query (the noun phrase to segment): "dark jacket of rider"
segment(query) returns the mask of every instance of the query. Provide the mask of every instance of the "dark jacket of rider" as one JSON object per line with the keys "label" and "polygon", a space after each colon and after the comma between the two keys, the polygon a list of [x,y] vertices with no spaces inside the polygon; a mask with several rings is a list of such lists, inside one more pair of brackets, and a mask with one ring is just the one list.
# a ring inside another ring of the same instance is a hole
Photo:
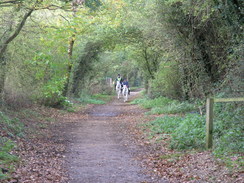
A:
{"label": "dark jacket of rider", "polygon": [[128,89],[129,87],[129,83],[126,79],[122,84],[126,86],[127,86]]}

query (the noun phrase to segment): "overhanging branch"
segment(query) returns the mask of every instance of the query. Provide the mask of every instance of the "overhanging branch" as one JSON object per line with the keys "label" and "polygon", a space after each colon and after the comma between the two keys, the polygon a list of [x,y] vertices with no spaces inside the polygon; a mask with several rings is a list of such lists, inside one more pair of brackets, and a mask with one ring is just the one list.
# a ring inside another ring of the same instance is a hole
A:
{"label": "overhanging branch", "polygon": [[4,41],[3,45],[0,46],[0,57],[1,59],[4,53],[7,48],[8,44],[15,38],[17,37],[24,25],[27,19],[32,13],[34,10],[35,9],[30,9],[24,16],[22,20],[18,26],[15,31],[9,38]]}

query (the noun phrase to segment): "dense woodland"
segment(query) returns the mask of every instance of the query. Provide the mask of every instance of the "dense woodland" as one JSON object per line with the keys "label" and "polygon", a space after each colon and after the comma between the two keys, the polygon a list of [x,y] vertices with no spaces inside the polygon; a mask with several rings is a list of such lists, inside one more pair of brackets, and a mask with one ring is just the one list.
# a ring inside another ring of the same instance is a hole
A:
{"label": "dense woodland", "polygon": [[241,88],[241,77],[243,73],[243,41],[242,37],[243,29],[243,18],[242,1],[223,1],[219,0],[195,1],[183,1],[175,0],[161,1],[157,0],[147,1],[81,1],[38,1],[19,0],[11,1],[5,0],[0,3],[1,11],[1,80],[0,85],[1,103],[13,106],[36,102],[47,105],[57,105],[70,96],[79,97],[81,93],[87,91],[100,92],[104,90],[100,86],[106,77],[115,78],[117,73],[121,73],[124,77],[128,77],[132,85],[144,85],[150,97],[166,96],[174,99],[189,100],[200,98],[223,91],[238,96],[239,92],[243,92]]}
{"label": "dense woodland", "polygon": [[[0,104],[2,109],[16,110],[21,108],[38,104],[53,107],[61,108],[68,105],[71,98],[81,98],[86,94],[113,94],[113,89],[106,84],[106,77],[114,80],[118,73],[129,80],[131,87],[145,87],[145,96],[149,101],[162,97],[166,97],[172,100],[197,104],[204,111],[205,100],[207,96],[222,97],[243,97],[244,88],[243,81],[244,72],[243,51],[243,27],[244,17],[243,8],[244,2],[239,0],[106,0],[0,0]],[[235,129],[230,134],[237,134],[232,143],[238,143],[239,147],[232,148],[231,152],[243,152],[243,103],[232,103],[219,106],[217,110],[226,112],[222,117],[226,119],[232,119],[226,124],[222,124],[221,128],[226,129],[234,119]],[[239,118],[232,118],[234,113]],[[218,136],[222,134],[220,129]],[[220,147],[226,146],[227,142]]]}

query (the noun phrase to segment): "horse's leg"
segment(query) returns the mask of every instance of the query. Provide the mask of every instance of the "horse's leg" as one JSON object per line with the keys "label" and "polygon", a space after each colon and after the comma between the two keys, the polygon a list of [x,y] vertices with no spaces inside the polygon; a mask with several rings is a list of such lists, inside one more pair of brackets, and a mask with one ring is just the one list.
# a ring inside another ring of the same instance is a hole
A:
{"label": "horse's leg", "polygon": [[117,90],[117,97],[119,100],[119,90]]}
{"label": "horse's leg", "polygon": [[128,99],[128,89],[126,89],[125,92],[125,101],[129,100]]}
{"label": "horse's leg", "polygon": [[123,94],[124,102],[126,102],[126,88],[123,89]]}

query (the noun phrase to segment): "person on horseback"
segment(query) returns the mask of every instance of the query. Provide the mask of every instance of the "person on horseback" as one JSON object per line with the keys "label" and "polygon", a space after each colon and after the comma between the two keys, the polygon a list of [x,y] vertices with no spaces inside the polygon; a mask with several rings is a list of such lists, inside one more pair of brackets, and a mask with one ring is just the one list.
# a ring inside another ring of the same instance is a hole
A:
{"label": "person on horseback", "polygon": [[128,89],[128,95],[130,95],[130,92],[129,83],[127,79],[124,79],[122,83],[122,85],[127,87]]}
{"label": "person on horseback", "polygon": [[119,81],[122,86],[122,81],[123,81],[119,73],[117,77],[115,80],[114,85],[115,83],[115,89],[116,87],[117,81]]}
{"label": "person on horseback", "polygon": [[116,79],[116,81],[120,81],[121,85],[123,80],[121,77],[119,73]]}

